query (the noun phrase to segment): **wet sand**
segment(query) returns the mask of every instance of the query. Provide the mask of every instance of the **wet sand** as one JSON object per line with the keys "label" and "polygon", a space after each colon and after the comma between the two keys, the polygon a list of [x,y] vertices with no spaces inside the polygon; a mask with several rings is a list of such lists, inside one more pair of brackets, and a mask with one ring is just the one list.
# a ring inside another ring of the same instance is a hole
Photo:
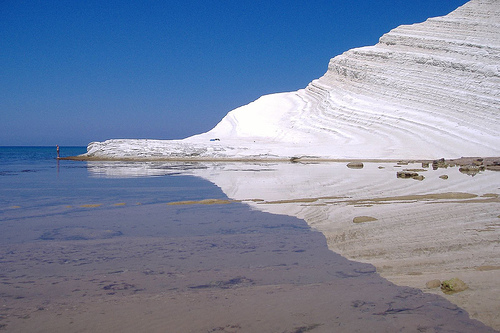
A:
{"label": "wet sand", "polygon": [[[2,300],[0,327],[8,332],[282,332],[494,332],[482,323],[468,318],[468,314],[442,297],[424,293],[417,289],[396,286],[379,276],[372,265],[352,262],[329,250],[324,235],[311,229],[302,219],[253,211],[241,203],[220,204],[215,200],[210,204],[169,205],[165,204],[139,205],[135,204],[103,205],[91,207],[53,207],[34,217],[20,218],[20,212],[2,221],[2,245],[0,249],[0,293]],[[20,223],[24,232],[19,234]]]}
{"label": "wet sand", "polygon": [[[396,163],[365,163],[364,168],[352,168],[343,163],[284,164],[244,166],[220,164],[211,168],[192,170],[193,174],[207,179],[218,185],[231,199],[244,201],[256,209],[277,214],[293,216],[303,219],[313,228],[323,233],[331,250],[351,260],[373,264],[381,276],[398,285],[409,286],[442,296],[468,311],[472,317],[500,330],[500,288],[498,284],[500,271],[500,255],[498,243],[500,233],[499,206],[500,201],[499,174],[494,168],[499,159],[464,158],[459,161],[449,161],[437,160],[433,163],[411,163],[404,161]],[[452,294],[444,294],[439,287],[428,288],[426,283],[437,278],[440,282],[458,277],[469,286],[465,291]]]}

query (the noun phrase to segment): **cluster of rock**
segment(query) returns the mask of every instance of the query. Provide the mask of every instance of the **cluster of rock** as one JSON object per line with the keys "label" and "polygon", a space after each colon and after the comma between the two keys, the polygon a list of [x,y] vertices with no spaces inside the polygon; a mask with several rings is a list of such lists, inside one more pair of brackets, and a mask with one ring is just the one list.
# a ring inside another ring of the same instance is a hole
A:
{"label": "cluster of rock", "polygon": [[426,284],[426,288],[431,289],[437,288],[440,287],[443,292],[447,294],[453,294],[459,292],[461,292],[469,288],[468,287],[468,286],[465,282],[458,278],[451,278],[453,279],[446,280],[441,282],[441,281],[437,279],[429,281]]}
{"label": "cluster of rock", "polygon": [[412,171],[401,171],[397,172],[397,178],[409,179],[409,178],[417,180],[423,180],[425,177],[423,175],[419,175],[419,173]]}
{"label": "cluster of rock", "polygon": [[500,171],[500,157],[488,157],[484,158],[470,157],[463,157],[459,159],[449,160],[442,159],[433,161],[432,165],[434,170],[436,170],[439,168],[446,168],[452,166],[459,166],[459,171],[466,174],[473,175],[485,170]]}

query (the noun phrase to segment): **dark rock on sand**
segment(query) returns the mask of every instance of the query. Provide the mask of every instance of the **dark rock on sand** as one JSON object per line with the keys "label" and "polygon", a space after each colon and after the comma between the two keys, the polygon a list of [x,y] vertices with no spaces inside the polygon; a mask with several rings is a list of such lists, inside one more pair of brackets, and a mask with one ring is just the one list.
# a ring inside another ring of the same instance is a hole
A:
{"label": "dark rock on sand", "polygon": [[364,166],[365,165],[361,162],[351,162],[347,164],[347,167],[353,169],[362,169]]}
{"label": "dark rock on sand", "polygon": [[407,171],[401,171],[397,172],[397,178],[408,179],[413,179],[422,181],[425,177],[421,175],[420,175],[416,172],[412,171],[409,171],[405,170]]}
{"label": "dark rock on sand", "polygon": [[459,171],[462,173],[469,175],[475,175],[480,172],[485,170],[485,166],[483,165],[469,164],[471,165],[466,165],[459,168]]}
{"label": "dark rock on sand", "polygon": [[434,160],[432,163],[432,166],[434,170],[437,170],[439,168],[446,168],[448,166],[444,158],[442,158],[438,160]]}
{"label": "dark rock on sand", "polygon": [[417,172],[407,171],[400,171],[398,172],[397,173],[397,178],[402,178],[407,179],[417,177],[419,174]]}

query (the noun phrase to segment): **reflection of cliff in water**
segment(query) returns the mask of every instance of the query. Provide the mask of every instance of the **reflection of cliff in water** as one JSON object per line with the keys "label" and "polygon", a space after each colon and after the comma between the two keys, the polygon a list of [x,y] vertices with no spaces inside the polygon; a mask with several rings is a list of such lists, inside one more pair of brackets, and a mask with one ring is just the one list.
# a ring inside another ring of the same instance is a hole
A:
{"label": "reflection of cliff in water", "polygon": [[[495,315],[500,312],[498,301],[500,290],[496,283],[500,278],[500,220],[498,216],[500,172],[484,171],[473,177],[460,173],[458,168],[432,170],[418,165],[396,165],[392,163],[366,163],[362,169],[348,169],[344,163],[302,164],[298,163],[254,164],[230,163],[158,163],[88,162],[90,174],[107,177],[152,176],[179,174],[202,177],[219,186],[229,198],[246,202],[255,209],[271,213],[295,216],[302,219],[325,235],[330,249],[350,259],[374,264],[381,275],[398,284],[424,288],[427,281],[434,279],[443,280],[458,276],[471,287],[464,292],[447,297],[466,309],[471,315],[498,329],[500,321]],[[397,178],[397,172],[406,170],[423,176],[423,180]],[[439,293],[439,289],[428,290]]]}
{"label": "reflection of cliff in water", "polygon": [[209,166],[199,163],[173,162],[140,162],[106,161],[89,161],[87,164],[87,168],[92,177],[112,178],[125,178],[148,177],[183,174],[192,169],[205,169]]}

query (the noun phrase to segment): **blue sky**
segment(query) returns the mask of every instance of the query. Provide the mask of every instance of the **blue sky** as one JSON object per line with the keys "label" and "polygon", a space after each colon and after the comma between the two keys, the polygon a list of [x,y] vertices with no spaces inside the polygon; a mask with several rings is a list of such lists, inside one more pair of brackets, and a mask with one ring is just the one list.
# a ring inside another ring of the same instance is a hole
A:
{"label": "blue sky", "polygon": [[326,71],[329,59],[352,48],[376,44],[380,36],[399,25],[422,22],[429,17],[445,15],[468,1],[462,0],[398,0],[262,1],[258,0],[168,1],[93,1],[35,1],[1,0],[0,5],[0,145],[85,145],[90,142],[116,138],[178,139],[209,130],[232,109],[248,103],[265,94],[302,89]]}

